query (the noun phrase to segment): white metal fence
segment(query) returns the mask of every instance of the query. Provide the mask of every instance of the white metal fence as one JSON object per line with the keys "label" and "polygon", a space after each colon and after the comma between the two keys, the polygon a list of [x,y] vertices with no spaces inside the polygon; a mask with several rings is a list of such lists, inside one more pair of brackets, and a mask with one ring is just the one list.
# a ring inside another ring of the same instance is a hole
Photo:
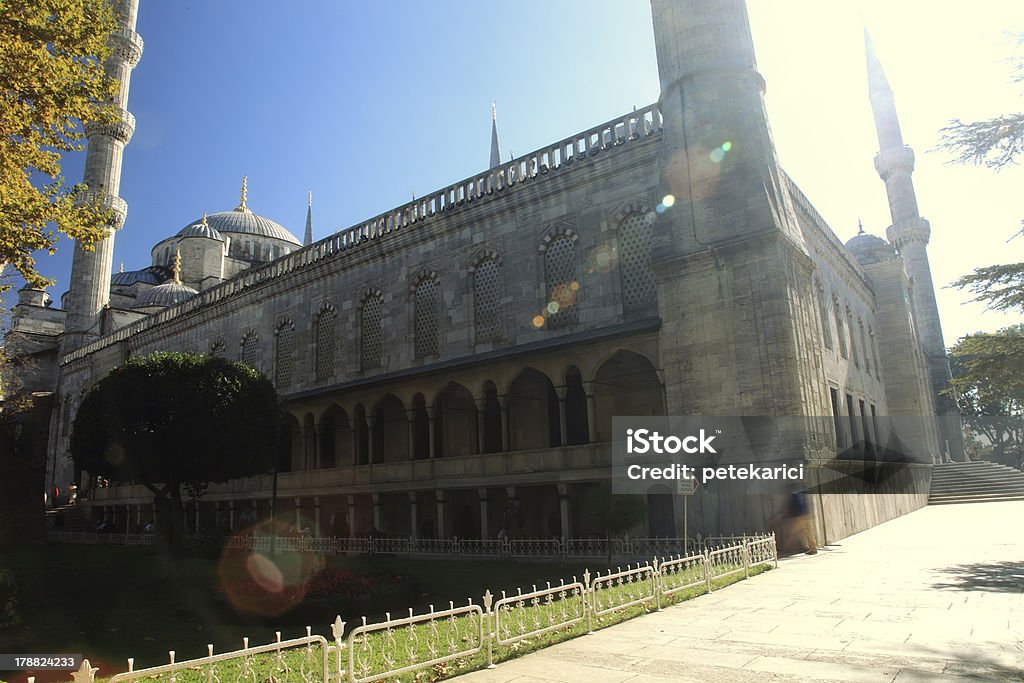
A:
{"label": "white metal fence", "polygon": [[[707,548],[746,541],[757,534],[682,538],[659,537],[624,539],[587,538],[433,539],[398,537],[322,537],[281,535],[272,540],[278,552],[315,552],[327,554],[363,554],[479,558],[578,558],[607,557],[610,542],[612,557],[665,557],[671,555],[684,555]],[[50,531],[49,538],[53,542],[124,545],[153,545],[157,538],[154,534]],[[227,537],[187,536],[186,544],[205,547],[222,544],[225,549],[269,551],[272,544],[270,536],[239,533]]]}
{"label": "white metal fence", "polygon": [[[339,615],[331,627],[332,641],[306,630],[306,637],[282,641],[279,632],[275,643],[250,648],[246,638],[242,650],[215,655],[211,644],[206,657],[176,663],[173,650],[168,664],[136,670],[130,658],[127,671],[111,677],[110,683],[146,680],[174,683],[289,683],[366,683],[389,680],[426,669],[439,669],[456,659],[463,670],[495,665],[495,645],[508,647],[522,640],[560,631],[566,637],[582,634],[581,623],[589,633],[605,617],[627,610],[661,609],[663,603],[673,601],[682,591],[711,592],[717,580],[747,578],[759,565],[778,565],[775,534],[740,537],[729,545],[708,547],[685,554],[591,575],[588,569],[582,577],[510,595],[503,592],[497,601],[488,589],[479,605],[470,600],[467,605],[436,611],[432,605],[426,613],[393,618],[389,612],[383,621],[370,624],[365,619],[348,633]],[[75,683],[94,683],[97,672],[86,659],[73,677]],[[475,542],[469,552],[488,552],[500,541]]]}

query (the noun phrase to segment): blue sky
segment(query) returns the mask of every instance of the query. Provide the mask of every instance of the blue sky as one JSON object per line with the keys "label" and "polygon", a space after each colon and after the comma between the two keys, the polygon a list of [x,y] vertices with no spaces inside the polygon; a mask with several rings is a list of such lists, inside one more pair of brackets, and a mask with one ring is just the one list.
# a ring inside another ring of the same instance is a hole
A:
{"label": "blue sky", "polygon": [[[137,117],[136,135],[125,151],[121,193],[130,206],[127,223],[116,237],[114,261],[132,270],[150,264],[149,248],[206,212],[226,211],[237,204],[241,175],[249,175],[249,207],[302,235],[308,189],[313,192],[314,234],[317,239],[486,168],[489,150],[491,101],[497,102],[502,156],[517,156],[657,100],[658,80],[648,0],[521,0],[517,2],[398,2],[227,0],[176,2],[141,0],[138,30],[145,41],[145,53],[133,76],[128,107]],[[945,156],[930,151],[944,122],[954,116],[972,118],[1020,108],[1020,89],[1008,84],[1008,68],[998,60],[1010,53],[1000,34],[1004,27],[1024,27],[1024,2],[977,2],[975,12],[944,15],[927,2],[750,0],[750,12],[760,69],[767,80],[767,106],[781,161],[844,241],[855,233],[858,216],[869,231],[882,235],[889,222],[884,190],[871,164],[876,149],[864,75],[862,21],[869,25],[895,91],[906,140],[918,153],[918,200],[934,231],[930,251],[938,288],[975,266],[1021,257],[1024,241],[1005,243],[1024,216],[1020,168],[1001,173],[947,165]],[[1020,317],[990,314],[963,304],[962,293],[938,290],[948,345],[963,333],[1015,323]],[[55,298],[68,288],[70,243],[62,240],[58,256],[39,258],[41,272],[57,279]],[[84,157],[69,158],[65,169],[70,182],[80,180]]]}

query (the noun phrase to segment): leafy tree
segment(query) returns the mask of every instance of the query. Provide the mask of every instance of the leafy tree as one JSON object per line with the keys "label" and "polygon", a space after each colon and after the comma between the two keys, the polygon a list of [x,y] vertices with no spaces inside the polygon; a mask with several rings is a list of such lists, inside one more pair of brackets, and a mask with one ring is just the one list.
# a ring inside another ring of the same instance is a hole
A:
{"label": "leafy tree", "polygon": [[[117,26],[109,0],[36,0],[32,2],[0,0],[0,157],[0,272],[10,263],[33,288],[52,283],[38,274],[31,253],[39,249],[54,253],[57,238],[51,225],[86,247],[103,238],[113,213],[93,203],[82,203],[83,184],[66,189],[61,169],[61,153],[82,149],[83,131],[82,122],[112,123],[118,115],[115,108],[102,106],[113,99],[117,84],[104,74],[103,61],[109,53],[108,37]],[[0,292],[10,285],[0,281]]]}
{"label": "leafy tree", "polygon": [[[940,148],[953,153],[957,162],[982,165],[997,171],[1014,164],[1024,149],[1024,112],[1015,112],[980,121],[966,122],[956,118],[941,130]],[[950,287],[969,290],[974,296],[973,300],[985,303],[989,309],[1024,311],[1024,261],[1010,264],[981,267],[953,282]],[[1018,51],[1012,62],[1014,66],[1013,82],[1024,83],[1024,32],[1014,36]],[[1023,228],[1016,236],[1024,234]]]}
{"label": "leafy tree", "polygon": [[71,439],[71,455],[77,466],[95,476],[145,485],[154,495],[154,506],[165,512],[157,522],[168,541],[172,557],[177,557],[184,526],[182,486],[200,491],[205,483],[270,472],[276,459],[276,441],[280,412],[277,396],[270,381],[249,366],[199,354],[157,353],[120,365],[93,387],[76,414]]}
{"label": "leafy tree", "polygon": [[1019,467],[1024,453],[1024,323],[992,333],[980,333],[963,337],[951,351],[952,381],[960,410],[967,430],[980,437],[979,442],[992,446],[992,459],[1013,467]]}

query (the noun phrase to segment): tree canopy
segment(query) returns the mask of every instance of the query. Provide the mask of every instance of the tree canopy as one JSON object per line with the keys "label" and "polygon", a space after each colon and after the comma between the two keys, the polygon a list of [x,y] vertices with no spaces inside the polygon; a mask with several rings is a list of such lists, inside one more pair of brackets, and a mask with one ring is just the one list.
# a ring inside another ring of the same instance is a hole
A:
{"label": "tree canopy", "polygon": [[[102,238],[113,214],[96,203],[83,203],[83,185],[66,188],[61,168],[62,152],[82,150],[83,122],[113,123],[119,113],[104,104],[113,100],[117,84],[104,73],[103,61],[109,53],[108,37],[117,25],[109,0],[38,0],[31,2],[0,1],[0,84],[3,90],[0,111],[0,272],[10,263],[33,288],[52,283],[37,273],[32,252],[42,250],[54,253],[58,230],[87,246]],[[11,286],[0,280],[0,292]]]}
{"label": "tree canopy", "polygon": [[992,458],[1016,468],[1024,455],[1024,323],[992,333],[980,333],[964,337],[951,350],[952,383],[955,389],[958,405],[968,432],[982,437],[981,442],[992,447]]}
{"label": "tree canopy", "polygon": [[120,365],[93,387],[83,401],[75,419],[71,439],[71,453],[76,465],[92,474],[118,481],[136,481],[161,495],[182,484],[200,484],[271,471],[276,455],[276,439],[280,416],[278,401],[271,382],[249,366],[198,354],[158,353]]}

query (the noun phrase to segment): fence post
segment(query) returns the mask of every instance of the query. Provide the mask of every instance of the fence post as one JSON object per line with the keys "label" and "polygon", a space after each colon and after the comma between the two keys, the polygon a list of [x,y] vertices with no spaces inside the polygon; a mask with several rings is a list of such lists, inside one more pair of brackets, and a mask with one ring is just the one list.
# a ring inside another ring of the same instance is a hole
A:
{"label": "fence post", "polygon": [[653,566],[654,572],[652,578],[654,582],[654,589],[656,600],[656,607],[657,611],[662,611],[662,590],[660,569],[660,565],[657,556],[654,557]]}
{"label": "fence post", "polygon": [[771,535],[772,541],[772,549],[773,551],[774,565],[776,569],[778,566],[778,556],[776,536],[775,531],[772,531]]}
{"label": "fence post", "polygon": [[[343,639],[345,624],[338,615],[332,627],[332,635],[335,641],[335,662],[337,679],[339,683],[344,680],[342,665]],[[325,676],[325,683],[329,683],[331,676]]]}
{"label": "fence post", "polygon": [[711,573],[710,556],[709,549],[705,547],[703,556],[705,575],[706,593],[711,593],[713,589],[712,586]]}
{"label": "fence post", "polygon": [[485,619],[486,628],[484,636],[487,641],[487,659],[488,663],[487,668],[490,669],[496,668],[493,658],[493,642],[495,634],[494,623],[494,615],[492,611],[493,597],[488,588],[483,596],[484,615],[481,617]]}
{"label": "fence post", "polygon": [[745,578],[749,578],[750,574],[749,547],[748,543],[745,538],[742,544],[742,557],[745,575]]}
{"label": "fence post", "polygon": [[587,631],[587,635],[593,635],[592,620],[592,615],[593,611],[592,598],[591,575],[589,569],[585,569],[583,576],[584,580],[584,611],[586,615]]}

